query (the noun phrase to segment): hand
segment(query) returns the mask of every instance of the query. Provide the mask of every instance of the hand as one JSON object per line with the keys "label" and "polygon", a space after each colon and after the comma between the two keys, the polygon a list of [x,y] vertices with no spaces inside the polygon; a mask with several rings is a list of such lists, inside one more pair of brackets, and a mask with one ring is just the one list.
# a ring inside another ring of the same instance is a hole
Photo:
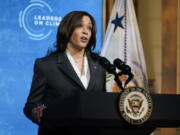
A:
{"label": "hand", "polygon": [[34,121],[38,124],[40,124],[41,120],[41,118],[43,115],[43,110],[46,109],[47,109],[47,107],[43,105],[39,105],[41,106],[38,106],[32,109],[31,115],[32,115]]}

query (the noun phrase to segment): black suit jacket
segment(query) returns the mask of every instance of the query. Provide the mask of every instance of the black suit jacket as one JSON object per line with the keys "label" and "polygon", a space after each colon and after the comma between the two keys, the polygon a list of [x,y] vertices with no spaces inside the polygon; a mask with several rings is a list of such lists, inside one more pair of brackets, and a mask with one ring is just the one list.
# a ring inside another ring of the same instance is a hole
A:
{"label": "black suit jacket", "polygon": [[82,91],[87,91],[90,92],[90,91],[94,92],[99,91],[105,92],[105,71],[98,62],[99,56],[95,56],[91,54],[87,53],[87,57],[90,71],[90,79],[88,88],[85,90],[85,89],[79,78],[73,68],[65,53],[60,53],[62,54],[55,54],[42,58],[38,59],[35,61],[34,70],[34,74],[30,91],[27,101],[24,108],[24,112],[26,116],[32,120],[31,113],[32,109],[37,106],[40,105],[44,104],[48,107],[49,104],[51,104],[59,102],[62,100],[66,99],[72,95],[72,94],[76,93],[76,94]]}

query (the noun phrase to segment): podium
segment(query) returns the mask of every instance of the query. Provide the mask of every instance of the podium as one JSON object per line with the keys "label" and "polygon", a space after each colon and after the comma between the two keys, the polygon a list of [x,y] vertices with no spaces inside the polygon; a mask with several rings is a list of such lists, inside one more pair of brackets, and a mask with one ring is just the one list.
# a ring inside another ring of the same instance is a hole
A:
{"label": "podium", "polygon": [[180,126],[180,106],[179,108],[180,100],[180,95],[158,94],[150,94],[153,102],[153,111],[151,115],[150,119],[143,124],[139,125],[132,125],[128,123],[122,118],[118,108],[118,101],[121,93],[107,93],[85,92],[80,92],[82,93],[73,94],[65,99],[61,100],[55,105],[48,105],[48,109],[44,112],[44,116],[42,122],[41,127],[48,129],[55,130],[61,127],[75,128],[78,127],[85,128],[89,127],[93,128],[100,129],[99,135],[121,135],[119,134],[127,135],[132,135],[136,134],[141,135],[149,135],[156,128],[164,127],[168,127],[175,128]]}

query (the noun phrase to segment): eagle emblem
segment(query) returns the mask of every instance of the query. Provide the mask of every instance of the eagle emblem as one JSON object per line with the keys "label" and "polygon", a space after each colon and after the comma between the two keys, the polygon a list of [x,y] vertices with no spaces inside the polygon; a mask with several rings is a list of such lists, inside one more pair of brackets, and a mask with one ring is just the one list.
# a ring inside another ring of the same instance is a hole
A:
{"label": "eagle emblem", "polygon": [[148,120],[150,118],[152,111],[153,106],[151,97],[147,90],[145,90],[139,87],[129,87],[131,88],[126,88],[122,93],[119,99],[119,108],[121,115],[124,119],[125,120],[129,123],[135,125],[142,124]]}
{"label": "eagle emblem", "polygon": [[143,113],[144,108],[142,106],[144,100],[139,96],[137,95],[132,95],[132,97],[128,98],[128,106],[127,104],[126,109],[127,113],[131,113],[132,115],[137,116],[141,115],[142,111]]}

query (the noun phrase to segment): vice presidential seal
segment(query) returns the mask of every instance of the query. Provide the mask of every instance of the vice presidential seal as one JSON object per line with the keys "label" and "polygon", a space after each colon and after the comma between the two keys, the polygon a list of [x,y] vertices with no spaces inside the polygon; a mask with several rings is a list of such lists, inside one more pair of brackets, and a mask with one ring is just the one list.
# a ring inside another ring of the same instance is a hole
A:
{"label": "vice presidential seal", "polygon": [[147,121],[150,117],[152,112],[153,105],[152,104],[152,100],[148,92],[145,90],[141,88],[137,87],[133,87],[131,88],[125,89],[122,93],[119,100],[119,110],[122,116],[125,120],[126,121],[131,124],[135,125],[142,124]]}

